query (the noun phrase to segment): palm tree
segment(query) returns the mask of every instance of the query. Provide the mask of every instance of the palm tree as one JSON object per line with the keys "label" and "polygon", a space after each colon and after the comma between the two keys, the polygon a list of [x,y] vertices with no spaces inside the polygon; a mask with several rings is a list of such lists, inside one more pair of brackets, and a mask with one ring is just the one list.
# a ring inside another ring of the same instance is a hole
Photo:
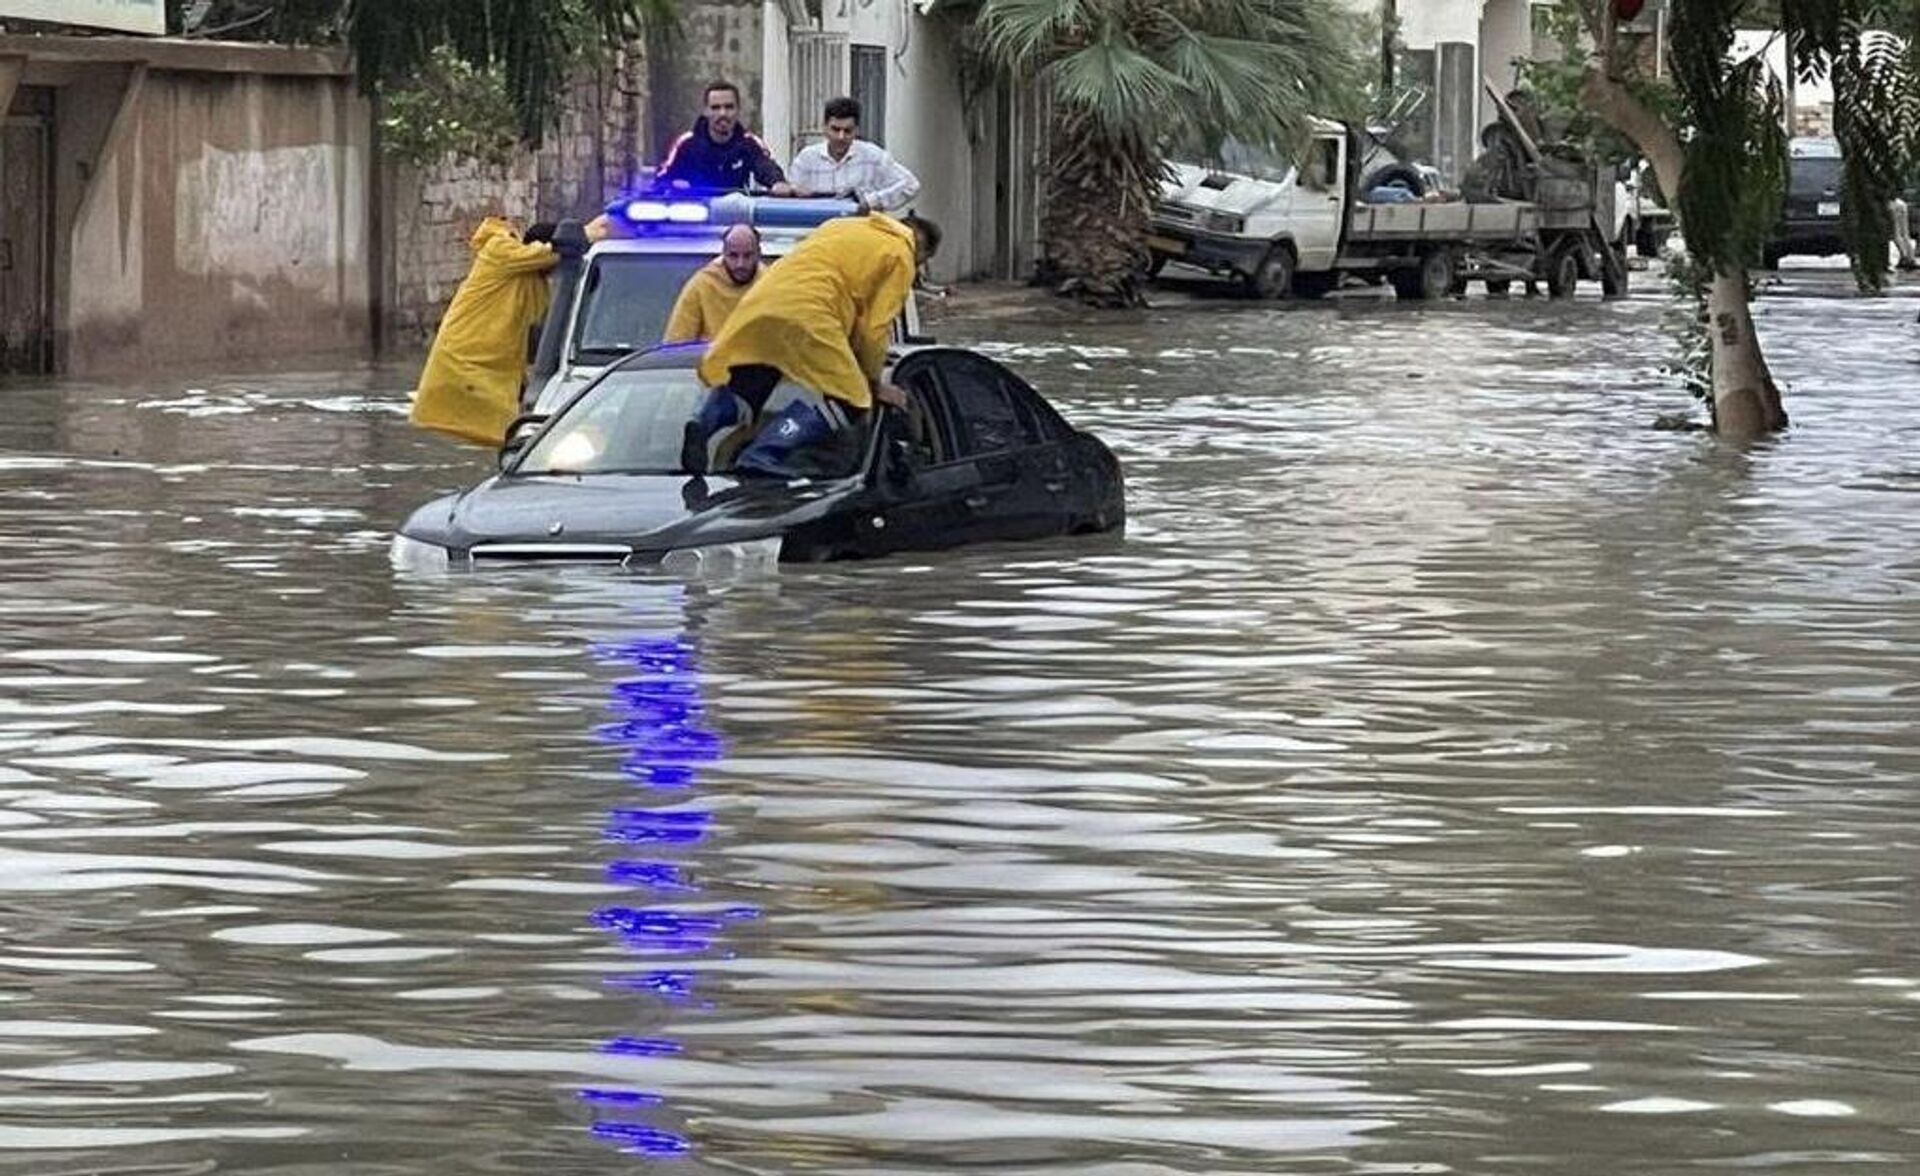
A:
{"label": "palm tree", "polygon": [[1856,277],[1864,289],[1878,289],[1885,280],[1891,228],[1889,202],[1900,193],[1920,146],[1920,7],[1909,0],[1678,0],[1670,8],[1672,103],[1660,103],[1620,34],[1620,17],[1641,7],[1632,0],[1560,0],[1585,22],[1593,46],[1582,89],[1582,103],[1634,142],[1654,167],[1662,191],[1678,194],[1677,209],[1705,309],[1714,425],[1723,436],[1749,440],[1784,428],[1788,418],[1752,325],[1749,269],[1759,258],[1780,210],[1788,157],[1783,92],[1758,55],[1737,59],[1732,52],[1737,28],[1768,27],[1787,43],[1792,68],[1802,76],[1829,76],[1835,92],[1836,130],[1843,152],[1843,224]]}
{"label": "palm tree", "polygon": [[538,142],[554,111],[556,98],[580,54],[601,46],[618,44],[677,27],[677,0],[169,0],[171,29],[186,34],[316,44],[342,44],[352,50],[362,84],[368,91],[417,84],[429,74],[436,49],[447,48],[478,71],[499,73],[512,102],[522,138]]}
{"label": "palm tree", "polygon": [[1145,238],[1170,146],[1178,143],[1211,152],[1227,137],[1283,149],[1303,139],[1310,114],[1346,110],[1358,89],[1353,19],[1332,0],[983,0],[975,25],[987,60],[1013,79],[1037,77],[1050,88],[1054,108],[1042,229],[1047,269],[1062,280],[1060,290],[1102,305],[1137,304],[1147,261]]}

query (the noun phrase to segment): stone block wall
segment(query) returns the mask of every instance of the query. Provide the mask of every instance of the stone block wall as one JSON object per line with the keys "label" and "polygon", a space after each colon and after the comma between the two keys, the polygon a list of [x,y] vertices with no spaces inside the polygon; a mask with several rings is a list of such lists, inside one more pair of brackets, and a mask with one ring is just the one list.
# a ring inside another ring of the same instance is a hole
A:
{"label": "stone block wall", "polygon": [[538,149],[521,150],[502,165],[451,155],[426,168],[390,162],[385,165],[383,332],[388,346],[411,349],[427,343],[470,264],[469,237],[483,217],[502,214],[523,226],[540,220],[590,219],[627,185],[637,166],[647,160],[643,142],[647,112],[645,51],[638,46],[617,53],[570,85],[555,128]]}
{"label": "stone block wall", "polygon": [[468,269],[471,256],[468,241],[477,224],[488,215],[504,215],[523,225],[531,222],[537,209],[537,173],[533,156],[526,152],[503,167],[450,156],[429,168],[390,164],[386,192],[389,214],[389,246],[386,252],[388,295],[385,306],[387,341],[404,347],[427,341]]}

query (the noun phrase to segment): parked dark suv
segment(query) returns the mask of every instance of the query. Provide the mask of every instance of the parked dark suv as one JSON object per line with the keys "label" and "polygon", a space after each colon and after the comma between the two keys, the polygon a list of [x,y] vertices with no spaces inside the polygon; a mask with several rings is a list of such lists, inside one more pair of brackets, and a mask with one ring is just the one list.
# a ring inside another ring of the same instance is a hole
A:
{"label": "parked dark suv", "polygon": [[1788,184],[1780,219],[1772,241],[1765,247],[1763,259],[1765,269],[1777,268],[1780,259],[1786,256],[1825,256],[1846,253],[1846,245],[1840,230],[1840,213],[1842,162],[1838,142],[1830,138],[1798,138],[1791,140]]}

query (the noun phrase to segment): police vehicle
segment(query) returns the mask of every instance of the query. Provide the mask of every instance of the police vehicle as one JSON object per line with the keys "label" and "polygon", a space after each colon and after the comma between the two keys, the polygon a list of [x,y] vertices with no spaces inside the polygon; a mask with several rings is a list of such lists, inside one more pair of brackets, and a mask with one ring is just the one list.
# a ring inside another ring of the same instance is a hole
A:
{"label": "police vehicle", "polygon": [[[761,234],[763,265],[776,262],[821,224],[838,217],[859,214],[858,204],[846,200],[787,198],[731,193],[706,198],[645,196],[615,200],[605,211],[610,236],[589,246],[578,223],[563,224],[554,241],[563,256],[555,277],[552,303],[540,339],[524,407],[530,413],[549,417],[616,361],[659,344],[676,297],[691,274],[721,254],[724,233],[735,224],[752,224]],[[921,336],[917,304],[911,293],[894,335],[897,344],[931,342]]]}

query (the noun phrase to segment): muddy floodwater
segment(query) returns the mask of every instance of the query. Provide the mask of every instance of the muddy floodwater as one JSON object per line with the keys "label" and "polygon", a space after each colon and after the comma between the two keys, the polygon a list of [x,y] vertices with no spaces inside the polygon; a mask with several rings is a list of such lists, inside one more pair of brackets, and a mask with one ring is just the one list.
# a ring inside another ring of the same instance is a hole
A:
{"label": "muddy floodwater", "polygon": [[1126,538],[996,547],[707,583],[555,568],[426,579],[388,569],[389,531],[417,502],[479,477],[490,460],[404,425],[408,364],[320,374],[0,385],[0,1164],[3,1174],[525,1174],[1595,1174],[1920,1172],[1920,297],[1847,298],[1842,274],[1792,270],[1760,311],[1796,424],[1784,440],[1743,453],[1648,424],[1688,405],[1666,376],[1658,283],[1625,302],[1181,306],[1098,326],[958,315],[941,331],[1013,363],[1125,461],[1132,521]]}

